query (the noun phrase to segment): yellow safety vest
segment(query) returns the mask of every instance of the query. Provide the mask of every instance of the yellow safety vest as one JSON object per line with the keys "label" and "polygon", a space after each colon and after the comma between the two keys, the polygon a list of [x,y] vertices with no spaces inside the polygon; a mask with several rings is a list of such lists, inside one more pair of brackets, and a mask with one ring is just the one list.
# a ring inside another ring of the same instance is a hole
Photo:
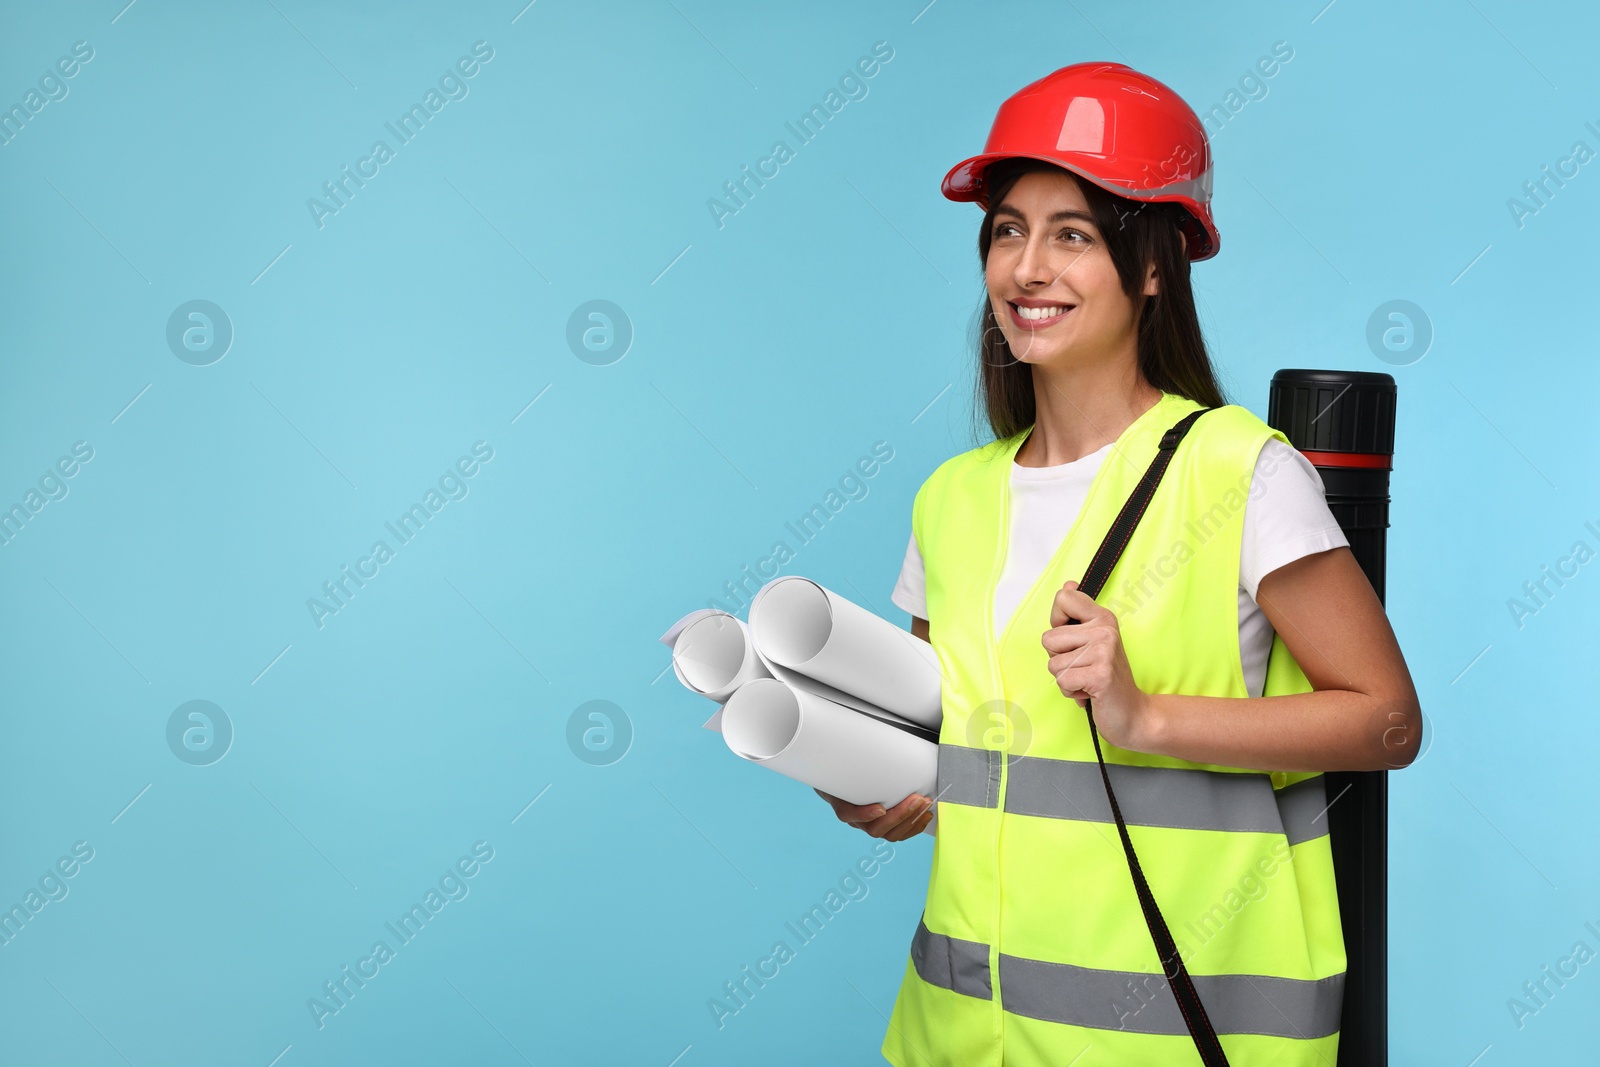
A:
{"label": "yellow safety vest", "polygon": [[[1095,477],[1077,520],[996,641],[992,606],[1008,543],[1010,471],[1028,430],[959,455],[939,466],[916,494],[912,524],[925,566],[930,639],[943,671],[937,827],[927,899],[882,1051],[896,1067],[1129,1067],[1200,1062],[1152,943],[1110,811],[1082,707],[1059,692],[1041,643],[1055,594],[1067,580],[1080,580],[1114,518],[1153,459],[1162,434],[1200,403],[1165,393],[1120,436]],[[1321,774],[1234,768],[1127,750],[1101,739],[1112,783],[1144,872],[1231,1064],[1324,1067],[1336,1062],[1345,961]],[[1238,635],[1237,597],[1243,514],[1256,458],[1267,439],[1288,440],[1245,408],[1230,404],[1201,414],[1181,444],[1097,602],[1114,611],[1135,682],[1146,692],[1246,698]],[[1275,635],[1263,696],[1312,691],[1304,672]]]}

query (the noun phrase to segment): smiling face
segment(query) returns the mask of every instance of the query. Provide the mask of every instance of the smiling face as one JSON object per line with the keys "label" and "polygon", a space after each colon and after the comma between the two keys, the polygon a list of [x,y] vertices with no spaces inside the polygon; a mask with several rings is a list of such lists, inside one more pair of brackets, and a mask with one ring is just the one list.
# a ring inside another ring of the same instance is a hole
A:
{"label": "smiling face", "polygon": [[[1121,357],[1135,345],[1138,308],[1123,290],[1121,280],[1076,177],[1063,169],[1023,173],[994,209],[984,278],[995,317],[1017,361],[1046,366],[1063,366]],[[1152,266],[1143,291],[1152,295],[1156,290]]]}

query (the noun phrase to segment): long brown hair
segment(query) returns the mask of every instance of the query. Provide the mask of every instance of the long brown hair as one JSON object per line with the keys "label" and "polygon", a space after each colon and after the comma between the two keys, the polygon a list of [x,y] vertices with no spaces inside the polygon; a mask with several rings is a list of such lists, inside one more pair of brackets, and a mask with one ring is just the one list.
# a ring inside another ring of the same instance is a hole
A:
{"label": "long brown hair", "polygon": [[[1190,264],[1177,220],[1183,209],[1164,202],[1143,202],[1117,196],[1072,173],[1084,195],[1126,293],[1139,310],[1136,344],[1139,370],[1153,387],[1192,399],[1205,406],[1221,406],[1228,403],[1218,385],[1201,330],[1190,284]],[[1036,414],[1031,365],[1016,360],[998,324],[985,287],[973,329],[979,364],[973,415],[975,436],[980,406],[996,439],[1008,438],[1032,425]],[[977,236],[980,263],[986,267],[994,224],[994,210],[1021,176],[1034,171],[1065,171],[1041,159],[1015,158],[993,163],[985,173],[989,205]],[[1144,276],[1150,263],[1155,265],[1159,291],[1154,297],[1143,295]]]}

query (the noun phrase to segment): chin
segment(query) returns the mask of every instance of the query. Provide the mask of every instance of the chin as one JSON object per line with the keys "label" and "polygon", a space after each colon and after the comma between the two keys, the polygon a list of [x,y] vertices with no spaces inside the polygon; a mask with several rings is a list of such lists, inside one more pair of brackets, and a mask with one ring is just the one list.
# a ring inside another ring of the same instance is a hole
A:
{"label": "chin", "polygon": [[1053,343],[1042,343],[1036,338],[1023,338],[1014,341],[1008,337],[1008,343],[1013,355],[1018,361],[1034,365],[1046,365],[1059,360],[1067,350]]}

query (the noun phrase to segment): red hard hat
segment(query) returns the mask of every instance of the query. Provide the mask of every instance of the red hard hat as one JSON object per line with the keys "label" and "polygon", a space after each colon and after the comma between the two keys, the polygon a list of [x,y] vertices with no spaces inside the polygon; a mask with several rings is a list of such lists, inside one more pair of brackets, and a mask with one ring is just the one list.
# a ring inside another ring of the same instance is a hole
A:
{"label": "red hard hat", "polygon": [[1000,106],[982,154],[963,160],[950,170],[941,184],[944,195],[953,201],[974,201],[989,209],[984,177],[988,165],[1005,158],[1026,157],[1054,163],[1116,195],[1140,201],[1162,201],[1180,204],[1188,214],[1181,222],[1191,261],[1206,260],[1218,252],[1221,238],[1211,216],[1212,158],[1205,129],[1194,111],[1169,87],[1118,62],[1084,62],[1062,68],[1020,89]]}

